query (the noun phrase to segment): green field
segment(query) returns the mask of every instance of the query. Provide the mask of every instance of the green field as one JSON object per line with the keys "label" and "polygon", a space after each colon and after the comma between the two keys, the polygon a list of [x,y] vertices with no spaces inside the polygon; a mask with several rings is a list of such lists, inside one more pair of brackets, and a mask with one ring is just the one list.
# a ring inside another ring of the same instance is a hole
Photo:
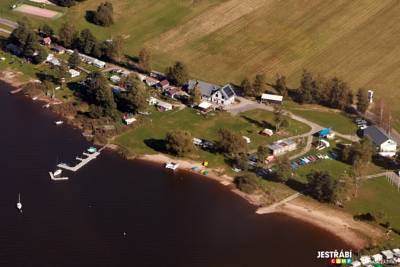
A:
{"label": "green field", "polygon": [[384,222],[389,221],[392,227],[400,230],[400,208],[399,204],[400,200],[400,192],[393,186],[383,177],[380,178],[373,179],[366,181],[364,181],[361,186],[358,197],[346,204],[345,207],[347,210],[354,214],[360,214],[369,212],[374,214],[381,213],[384,215],[380,222]]}
{"label": "green field", "polygon": [[[250,149],[256,149],[258,145],[266,145],[278,139],[307,132],[309,128],[308,126],[293,120],[289,120],[290,126],[287,131],[283,134],[266,137],[257,133],[273,121],[273,113],[261,110],[255,110],[243,113],[237,116],[233,116],[228,113],[218,113],[205,117],[194,110],[186,108],[180,111],[173,111],[161,113],[156,111],[139,126],[123,134],[115,140],[115,143],[122,146],[135,154],[153,154],[159,152],[151,144],[159,142],[165,139],[166,134],[168,131],[180,129],[189,131],[195,137],[213,141],[217,140],[217,133],[220,128],[225,128],[233,130],[251,139],[249,146]],[[222,155],[209,153],[201,150],[196,150],[196,156],[200,159],[207,160],[211,163],[219,166],[224,165],[224,159]]]}
{"label": "green field", "polygon": [[[400,51],[398,29],[398,17],[400,6],[396,0],[368,0],[306,1],[290,0],[286,1],[268,0],[204,0],[200,1],[184,0],[108,0],[114,4],[116,24],[108,28],[99,27],[86,22],[84,18],[86,10],[94,10],[100,1],[89,0],[69,9],[61,9],[66,12],[63,17],[50,23],[57,28],[63,21],[73,21],[80,29],[89,28],[101,39],[107,39],[118,34],[123,35],[126,39],[126,53],[135,56],[140,48],[146,46],[153,52],[155,68],[162,70],[176,60],[181,60],[188,64],[193,77],[220,83],[240,81],[243,77],[265,72],[271,81],[277,72],[286,75],[290,86],[294,87],[298,85],[298,78],[304,68],[327,77],[335,75],[347,81],[352,88],[366,87],[375,89],[378,96],[391,95],[386,100],[391,104],[400,99],[400,91],[395,89],[400,80]],[[10,10],[9,6],[17,0],[2,0],[0,4],[0,16],[16,20],[22,16]],[[400,105],[392,105],[396,114],[400,115]],[[37,25],[45,20],[32,17]],[[400,116],[394,116],[398,127]]]}

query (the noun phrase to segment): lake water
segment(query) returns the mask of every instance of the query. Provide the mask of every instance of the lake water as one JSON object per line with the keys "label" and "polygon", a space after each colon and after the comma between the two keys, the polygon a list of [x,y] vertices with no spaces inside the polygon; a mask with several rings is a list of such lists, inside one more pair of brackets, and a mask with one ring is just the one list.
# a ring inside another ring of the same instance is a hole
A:
{"label": "lake water", "polygon": [[[53,123],[57,118],[48,111],[41,108],[41,104],[24,97],[9,95],[5,84],[0,85],[0,266],[192,266],[218,267],[255,266],[325,266],[326,262],[316,260],[317,250],[341,248],[348,247],[341,240],[321,229],[283,215],[255,215],[255,208],[220,184],[197,175],[179,174],[171,175],[161,167],[138,161],[127,161],[111,151],[106,151],[98,158],[75,174],[67,173],[71,180],[64,182],[52,182],[47,172],[55,170],[56,162],[70,162],[90,145],[81,136],[79,132],[64,125],[58,127]],[[18,213],[15,207],[19,191],[22,198],[24,214]]]}

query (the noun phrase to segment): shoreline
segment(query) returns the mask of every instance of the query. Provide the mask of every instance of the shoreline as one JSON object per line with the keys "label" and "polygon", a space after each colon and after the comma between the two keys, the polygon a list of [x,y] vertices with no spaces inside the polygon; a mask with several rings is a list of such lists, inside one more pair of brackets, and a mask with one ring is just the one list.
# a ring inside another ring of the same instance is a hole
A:
{"label": "shoreline", "polygon": [[[374,244],[371,240],[379,239],[383,234],[380,229],[359,221],[355,221],[350,214],[336,210],[323,204],[313,203],[296,199],[272,210],[270,213],[280,213],[302,221],[324,230],[338,237],[348,244],[357,249],[361,249],[369,245]],[[234,185],[234,178],[221,172],[217,169],[209,168],[205,168],[201,163],[187,159],[176,159],[164,154],[158,153],[159,154],[132,156],[124,157],[128,160],[141,160],[162,165],[170,161],[180,163],[179,171],[183,171],[191,174],[195,174],[218,182],[225,186],[228,186],[230,191],[241,197],[256,208],[263,206],[262,198],[263,194],[247,194],[237,189]],[[10,86],[12,90],[20,88],[26,82],[22,82],[18,79],[19,73],[14,71],[6,70],[0,72],[0,80]],[[120,146],[113,144],[108,144],[107,147],[112,150],[123,154]],[[55,104],[53,99],[44,96],[38,98],[38,101]],[[202,170],[207,170],[209,175],[204,175],[198,172]],[[199,171],[193,171],[192,167],[198,167]],[[59,103],[64,103],[60,100],[55,100]]]}

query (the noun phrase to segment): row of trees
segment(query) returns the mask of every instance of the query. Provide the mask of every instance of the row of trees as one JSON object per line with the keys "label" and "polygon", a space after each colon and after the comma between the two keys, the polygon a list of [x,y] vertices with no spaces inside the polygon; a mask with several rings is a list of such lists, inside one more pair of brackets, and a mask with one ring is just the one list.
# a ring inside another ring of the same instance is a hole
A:
{"label": "row of trees", "polygon": [[64,23],[61,27],[59,31],[59,40],[61,44],[67,48],[76,49],[83,53],[93,56],[97,58],[104,58],[111,61],[120,61],[123,55],[124,39],[120,36],[116,36],[111,40],[107,40],[102,42],[98,41],[94,35],[89,29],[85,29],[80,32],[76,30],[74,24],[68,23]]}
{"label": "row of trees", "polygon": [[266,77],[265,74],[257,74],[254,78],[253,82],[252,82],[247,78],[243,79],[240,86],[241,86],[243,93],[245,96],[256,97],[260,96],[263,92],[264,93],[267,89]]}

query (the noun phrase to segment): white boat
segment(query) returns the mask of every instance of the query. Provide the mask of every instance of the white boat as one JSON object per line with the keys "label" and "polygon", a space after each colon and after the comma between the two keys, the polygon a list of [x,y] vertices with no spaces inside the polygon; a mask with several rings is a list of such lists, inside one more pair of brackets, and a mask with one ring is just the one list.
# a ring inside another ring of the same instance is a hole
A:
{"label": "white boat", "polygon": [[61,175],[62,171],[61,169],[57,169],[53,174],[54,176],[58,176]]}
{"label": "white boat", "polygon": [[31,100],[35,101],[39,98],[36,96],[31,98],[33,99]]}
{"label": "white boat", "polygon": [[50,104],[47,104],[42,107],[44,108],[49,108],[50,106]]}
{"label": "white boat", "polygon": [[18,194],[18,201],[16,205],[17,209],[21,212],[22,212],[22,204],[20,200],[20,194]]}
{"label": "white boat", "polygon": [[173,170],[176,170],[179,166],[179,164],[177,163],[172,162],[168,162],[167,164],[166,162],[165,168]]}
{"label": "white boat", "polygon": [[56,125],[60,125],[64,123],[62,120],[57,121],[55,123]]}

